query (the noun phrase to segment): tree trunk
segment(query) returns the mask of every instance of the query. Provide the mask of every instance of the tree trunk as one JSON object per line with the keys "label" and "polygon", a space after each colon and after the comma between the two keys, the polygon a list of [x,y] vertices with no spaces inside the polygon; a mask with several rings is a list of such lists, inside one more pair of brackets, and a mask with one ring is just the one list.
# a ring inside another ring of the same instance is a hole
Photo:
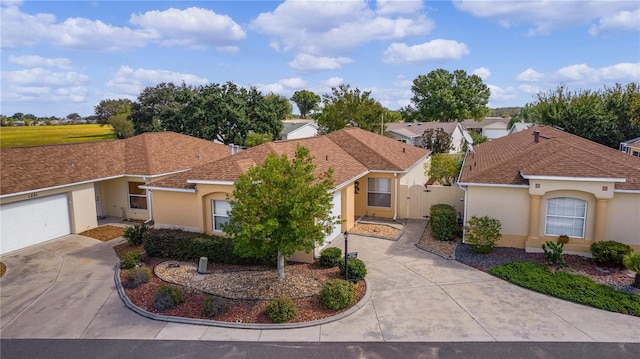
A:
{"label": "tree trunk", "polygon": [[284,256],[280,253],[282,252],[278,251],[277,258],[277,265],[278,275],[278,279],[283,279],[285,278],[284,265]]}

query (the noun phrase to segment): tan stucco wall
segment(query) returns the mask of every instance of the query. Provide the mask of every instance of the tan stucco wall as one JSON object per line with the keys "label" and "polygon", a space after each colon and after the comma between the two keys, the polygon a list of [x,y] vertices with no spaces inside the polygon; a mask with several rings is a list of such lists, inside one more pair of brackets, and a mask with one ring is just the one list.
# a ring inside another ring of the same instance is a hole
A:
{"label": "tan stucco wall", "polygon": [[530,180],[530,186],[529,190],[532,195],[543,195],[548,192],[562,190],[570,190],[590,193],[599,198],[612,198],[614,195],[615,182],[599,182],[577,181],[538,180]]}
{"label": "tan stucco wall", "polygon": [[608,205],[608,212],[604,240],[612,240],[630,245],[636,251],[640,251],[640,193],[619,193],[618,191],[613,199],[609,200]]}
{"label": "tan stucco wall", "polygon": [[502,224],[502,233],[514,235],[528,235],[529,207],[529,195],[526,188],[512,188],[478,187],[472,186],[468,187],[467,208],[467,220],[473,216],[486,216],[499,219]]}
{"label": "tan stucco wall", "polygon": [[[359,183],[359,194],[355,195],[355,215],[359,217],[362,216],[368,216],[384,218],[393,218],[394,214],[395,195],[395,181],[393,173],[371,173],[357,180]],[[367,186],[368,178],[389,178],[391,181],[391,208],[371,207],[367,207]]]}
{"label": "tan stucco wall", "polygon": [[70,204],[71,228],[72,233],[78,233],[97,227],[97,219],[94,187],[93,183],[90,183],[79,186],[69,193]]}
{"label": "tan stucco wall", "polygon": [[198,199],[196,193],[173,192],[152,190],[153,202],[153,217],[156,228],[172,228],[198,232],[202,231],[200,220],[200,215]]}
{"label": "tan stucco wall", "polygon": [[355,222],[355,201],[354,184],[352,183],[342,189],[342,210],[341,219],[343,220],[342,225],[342,232],[350,230],[354,226]]}
{"label": "tan stucco wall", "polygon": [[119,178],[103,181],[101,183],[101,195],[103,214],[105,216],[124,218],[130,219],[145,220],[149,219],[149,214],[148,210],[138,209],[133,209],[129,208],[128,197],[128,182],[144,182],[143,177],[136,177],[128,176],[126,177]]}

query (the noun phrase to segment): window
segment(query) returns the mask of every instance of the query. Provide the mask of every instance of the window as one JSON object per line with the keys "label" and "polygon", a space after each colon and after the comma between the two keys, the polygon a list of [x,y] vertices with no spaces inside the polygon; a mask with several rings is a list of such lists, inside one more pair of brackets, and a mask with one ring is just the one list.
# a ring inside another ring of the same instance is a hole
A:
{"label": "window", "polygon": [[129,208],[132,209],[140,209],[147,210],[147,201],[146,190],[138,188],[146,183],[142,182],[128,182],[128,186]]}
{"label": "window", "polygon": [[367,206],[372,207],[380,207],[391,208],[391,179],[387,178],[368,178],[367,183]]}
{"label": "window", "polygon": [[231,208],[229,202],[221,200],[212,200],[213,218],[213,225],[214,231],[222,231],[222,224],[227,223],[229,220],[228,212]]}
{"label": "window", "polygon": [[587,202],[576,198],[561,197],[557,198],[552,198],[547,201],[547,206],[545,230],[545,235],[561,235],[565,234],[572,237],[584,238],[585,221],[586,217]]}

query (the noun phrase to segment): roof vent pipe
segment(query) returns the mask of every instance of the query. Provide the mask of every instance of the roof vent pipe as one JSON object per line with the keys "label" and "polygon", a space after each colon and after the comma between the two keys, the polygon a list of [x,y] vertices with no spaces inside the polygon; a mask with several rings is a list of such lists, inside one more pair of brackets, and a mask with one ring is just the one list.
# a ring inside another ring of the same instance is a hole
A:
{"label": "roof vent pipe", "polygon": [[537,143],[539,142],[540,133],[539,131],[535,131],[533,132],[534,136],[534,142]]}

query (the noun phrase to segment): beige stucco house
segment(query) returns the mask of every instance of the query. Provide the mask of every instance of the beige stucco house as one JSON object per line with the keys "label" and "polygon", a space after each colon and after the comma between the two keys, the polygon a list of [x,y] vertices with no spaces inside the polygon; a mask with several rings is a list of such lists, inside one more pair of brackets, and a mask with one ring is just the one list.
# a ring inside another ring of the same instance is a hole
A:
{"label": "beige stucco house", "polygon": [[109,216],[127,219],[149,220],[152,216],[151,206],[152,198],[150,193],[139,187],[230,155],[229,147],[208,141],[170,132],[148,133],[122,140],[75,144],[6,148],[1,148],[0,223],[0,253],[6,253],[71,233],[77,233],[96,227],[99,216]]}
{"label": "beige stucco house", "polygon": [[640,250],[640,159],[549,126],[536,126],[517,133],[475,146],[466,155],[458,184],[465,190],[464,207],[464,218],[487,215],[499,219],[502,224],[502,238],[497,245],[521,248],[534,252],[542,251],[541,246],[547,240],[556,241],[559,235],[566,234],[571,238],[565,248],[565,253],[590,254],[589,245],[595,241],[612,240],[630,245],[636,251]]}
{"label": "beige stucco house", "polygon": [[[356,218],[363,216],[372,216],[391,219],[410,218],[419,218],[418,210],[412,210],[408,193],[417,189],[422,190],[426,181],[423,167],[428,155],[428,151],[393,140],[389,138],[356,128],[347,128],[323,136],[285,141],[270,142],[156,182],[143,186],[153,196],[152,211],[156,228],[174,228],[207,233],[222,233],[221,224],[228,220],[227,213],[230,207],[227,199],[232,193],[238,176],[252,166],[262,164],[268,153],[285,154],[292,158],[298,144],[309,149],[319,174],[330,168],[334,169],[333,215],[342,218],[342,224],[336,225],[332,233],[327,236],[327,242],[353,227]],[[293,260],[310,261],[315,253],[300,254]]]}

